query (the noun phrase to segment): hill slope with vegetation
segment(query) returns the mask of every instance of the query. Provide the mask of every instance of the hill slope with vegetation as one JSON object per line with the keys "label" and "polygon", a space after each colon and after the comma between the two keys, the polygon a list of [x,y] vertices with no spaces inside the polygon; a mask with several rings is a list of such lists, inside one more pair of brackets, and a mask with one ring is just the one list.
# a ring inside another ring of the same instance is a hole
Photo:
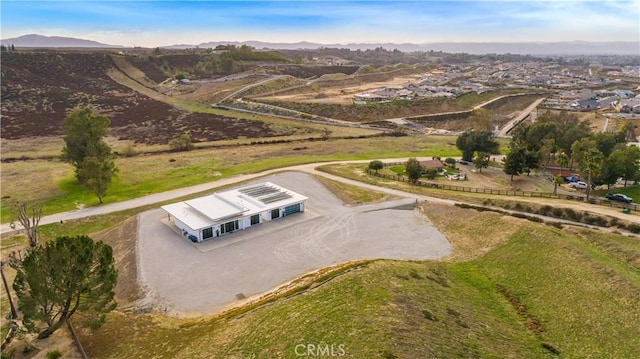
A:
{"label": "hill slope with vegetation", "polygon": [[[636,305],[640,296],[640,243],[634,239],[612,234],[567,228],[563,230],[490,213],[443,206],[431,205],[424,208],[431,220],[451,239],[455,255],[446,262],[413,262],[377,261],[354,267],[340,275],[322,279],[294,295],[255,309],[218,318],[194,321],[163,318],[155,315],[114,314],[98,332],[81,334],[81,339],[91,357],[102,358],[131,357],[186,358],[224,357],[295,358],[297,345],[341,345],[347,356],[393,358],[416,357],[507,357],[546,358],[558,355],[565,357],[637,357],[640,351],[635,324],[640,320],[640,308]],[[463,223],[452,218],[467,218]]]}

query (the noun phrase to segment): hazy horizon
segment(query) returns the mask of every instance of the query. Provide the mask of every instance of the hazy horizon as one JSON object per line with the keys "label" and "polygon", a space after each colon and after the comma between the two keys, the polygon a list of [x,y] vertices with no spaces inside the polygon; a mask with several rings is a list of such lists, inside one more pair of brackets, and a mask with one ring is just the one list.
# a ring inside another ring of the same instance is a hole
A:
{"label": "hazy horizon", "polygon": [[203,1],[2,1],[2,39],[31,34],[80,38],[113,45],[153,47],[221,41],[255,41],[288,43],[311,42],[326,44],[381,43],[499,42],[503,43],[520,42],[534,43],[572,41],[639,41],[640,0],[608,1],[547,0],[541,1],[396,1]]}

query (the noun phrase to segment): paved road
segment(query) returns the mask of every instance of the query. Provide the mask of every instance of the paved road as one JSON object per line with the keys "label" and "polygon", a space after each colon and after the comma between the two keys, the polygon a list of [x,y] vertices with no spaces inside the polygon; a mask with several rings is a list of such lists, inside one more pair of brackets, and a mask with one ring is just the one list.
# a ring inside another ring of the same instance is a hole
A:
{"label": "paved road", "polygon": [[183,237],[169,224],[162,221],[167,215],[159,208],[139,214],[137,258],[140,285],[147,294],[141,305],[164,307],[180,315],[213,313],[265,293],[307,273],[329,266],[356,260],[383,258],[387,259],[420,260],[441,258],[450,254],[451,247],[445,236],[430,224],[427,219],[414,209],[415,199],[409,198],[351,207],[345,206],[317,180],[308,174],[299,172],[283,172],[263,179],[309,196],[303,212],[195,245]]}
{"label": "paved road", "polygon": [[512,129],[520,123],[541,103],[546,99],[543,97],[534,102],[524,110],[515,118],[507,123],[499,132],[498,137],[506,137]]}

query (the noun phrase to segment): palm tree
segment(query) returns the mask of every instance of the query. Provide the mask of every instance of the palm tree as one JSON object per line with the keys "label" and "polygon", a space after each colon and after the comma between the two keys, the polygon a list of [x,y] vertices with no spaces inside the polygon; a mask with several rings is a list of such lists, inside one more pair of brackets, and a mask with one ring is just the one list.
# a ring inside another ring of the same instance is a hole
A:
{"label": "palm tree", "polygon": [[563,152],[560,152],[556,157],[556,163],[559,165],[560,169],[560,176],[562,176],[562,170],[567,166],[569,162],[569,158],[567,154]]}
{"label": "palm tree", "polygon": [[553,194],[556,195],[557,193],[557,189],[558,185],[564,183],[564,178],[560,175],[556,176],[555,176],[552,182],[554,185],[554,189]]}

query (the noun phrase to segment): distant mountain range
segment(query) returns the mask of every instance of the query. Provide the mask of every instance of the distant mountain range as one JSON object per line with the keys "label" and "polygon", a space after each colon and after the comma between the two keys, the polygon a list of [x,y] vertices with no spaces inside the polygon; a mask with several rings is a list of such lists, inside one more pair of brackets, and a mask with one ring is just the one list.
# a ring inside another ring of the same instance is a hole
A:
{"label": "distant mountain range", "polygon": [[75,48],[121,48],[124,46],[116,45],[111,45],[89,40],[68,37],[48,36],[33,34],[29,34],[18,37],[0,40],[0,44],[7,46],[13,45],[16,47],[43,48],[54,48],[58,47]]}
{"label": "distant mountain range", "polygon": [[[255,41],[238,42],[234,41],[218,41],[195,44],[182,44],[166,46],[159,46],[167,49],[206,48],[214,48],[219,45],[247,45],[259,49],[286,49],[290,50],[303,49],[316,49],[321,47],[334,48],[346,48],[352,50],[361,50],[374,49],[380,47],[390,50],[397,49],[404,52],[423,51],[440,51],[450,53],[488,54],[513,54],[545,56],[554,55],[640,55],[640,42],[591,42],[583,41],[561,42],[519,42],[507,43],[485,42],[461,42],[416,44],[408,43],[397,44],[391,43],[360,43],[338,44],[326,44],[306,42],[286,43],[275,43]],[[0,40],[2,44],[8,46],[12,44],[17,47],[40,47],[44,48],[69,47],[123,48],[119,45],[110,45],[88,40],[67,37],[45,36],[32,34],[13,38]]]}

